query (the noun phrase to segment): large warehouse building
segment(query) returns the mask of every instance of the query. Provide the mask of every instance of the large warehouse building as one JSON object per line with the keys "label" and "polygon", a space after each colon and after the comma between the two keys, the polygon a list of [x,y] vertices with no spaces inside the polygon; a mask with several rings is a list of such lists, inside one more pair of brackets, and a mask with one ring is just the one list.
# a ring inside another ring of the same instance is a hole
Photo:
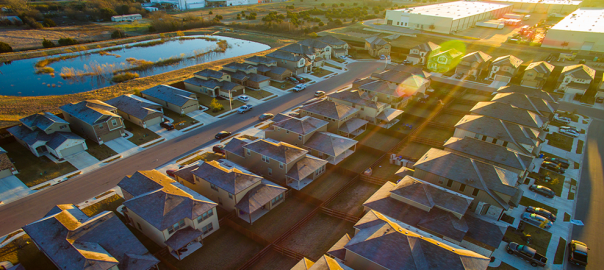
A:
{"label": "large warehouse building", "polygon": [[534,13],[551,14],[555,13],[560,14],[569,14],[574,11],[578,9],[582,1],[562,0],[485,0],[488,2],[505,4],[509,4],[513,5],[514,12],[519,13]]}
{"label": "large warehouse building", "polygon": [[451,33],[464,30],[474,26],[478,22],[489,20],[495,18],[501,18],[504,14],[512,12],[513,6],[508,4],[461,1],[444,3],[393,10],[386,11],[386,24],[408,28],[441,33]]}
{"label": "large warehouse building", "polygon": [[542,47],[576,50],[600,52],[604,52],[604,8],[580,8],[566,17],[548,31],[542,43]]}

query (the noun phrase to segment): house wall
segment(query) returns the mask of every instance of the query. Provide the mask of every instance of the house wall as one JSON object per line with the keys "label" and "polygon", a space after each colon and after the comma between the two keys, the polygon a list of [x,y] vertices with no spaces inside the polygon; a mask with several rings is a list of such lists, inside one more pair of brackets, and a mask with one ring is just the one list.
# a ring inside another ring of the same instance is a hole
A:
{"label": "house wall", "polygon": [[327,126],[327,130],[333,133],[337,133],[337,131],[343,123],[350,119],[357,117],[359,114],[358,110],[356,113],[355,113],[340,120],[328,118],[322,115],[313,113],[305,110],[304,109],[300,109],[300,111],[301,117],[308,116],[306,115],[310,116],[329,122]]}
{"label": "house wall", "polygon": [[265,137],[273,139],[277,141],[282,141],[299,147],[303,147],[306,142],[317,132],[323,132],[327,131],[327,125],[325,125],[312,132],[302,135],[301,141],[299,138],[300,134],[290,131],[286,130],[282,128],[275,127],[274,126],[275,130],[265,130]]}
{"label": "house wall", "polygon": [[122,118],[127,120],[132,123],[142,127],[146,128],[151,125],[147,124],[150,123],[159,122],[155,119],[159,118],[163,118],[163,114],[159,112],[148,115],[144,120],[128,114],[120,110],[118,110],[118,114],[123,117]]}
{"label": "house wall", "polygon": [[[127,214],[130,219],[131,223],[133,227],[140,231],[161,247],[165,247],[166,245],[164,243],[167,239],[164,233],[153,226],[138,215],[129,209],[128,210]],[[140,224],[140,229],[139,227]]]}
{"label": "house wall", "polygon": [[345,260],[345,264],[353,269],[378,270],[388,270],[388,269],[377,264],[351,251],[347,249],[346,251]]}
{"label": "house wall", "polygon": [[71,132],[71,130],[69,126],[69,124],[54,123],[45,130],[46,135],[47,134],[51,134],[55,132]]}
{"label": "house wall", "polygon": [[277,61],[277,66],[285,68],[292,71],[296,74],[303,73],[305,72],[305,68],[306,60],[303,58],[296,62],[294,61],[285,60],[276,58],[273,58],[269,56],[267,56],[267,57]]}
{"label": "house wall", "polygon": [[[120,137],[124,134],[124,130],[125,126],[121,117],[110,117],[108,120],[98,125],[93,126],[95,133],[99,136],[103,143]],[[116,120],[116,125],[113,125],[113,120]]]}
{"label": "house wall", "polygon": [[[253,168],[263,176],[273,179],[277,179],[281,180],[285,178],[287,171],[291,166],[304,157],[304,155],[288,164],[283,164],[283,168],[279,168],[279,162],[273,159],[269,159],[269,163],[262,161],[262,155],[252,151],[249,151],[249,155],[246,148],[245,153],[246,156],[245,159],[249,167],[247,168]],[[269,175],[269,170],[271,172]]]}
{"label": "house wall", "polygon": [[212,89],[191,84],[185,81],[184,84],[185,85],[185,89],[192,92],[206,95],[211,97],[215,97],[218,89],[218,87]]}
{"label": "house wall", "polygon": [[74,132],[82,135],[100,144],[101,140],[100,139],[97,135],[94,128],[86,123],[75,117],[73,117],[69,114],[63,111],[62,112],[65,120],[69,122],[71,127]]}

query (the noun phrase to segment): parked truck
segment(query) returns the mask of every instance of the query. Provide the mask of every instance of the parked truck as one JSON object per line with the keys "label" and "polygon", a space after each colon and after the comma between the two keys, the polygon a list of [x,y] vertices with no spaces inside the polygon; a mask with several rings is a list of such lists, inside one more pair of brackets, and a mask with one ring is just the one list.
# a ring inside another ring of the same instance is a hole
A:
{"label": "parked truck", "polygon": [[542,267],[546,265],[547,261],[546,257],[536,252],[536,250],[530,247],[513,242],[510,242],[506,248],[507,252],[510,254],[515,255],[530,263],[532,267],[542,266]]}

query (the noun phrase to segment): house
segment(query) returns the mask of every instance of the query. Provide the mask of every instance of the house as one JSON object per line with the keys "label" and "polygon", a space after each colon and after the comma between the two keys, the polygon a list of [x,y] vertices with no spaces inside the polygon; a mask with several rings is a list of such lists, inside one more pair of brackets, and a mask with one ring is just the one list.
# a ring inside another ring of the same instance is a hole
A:
{"label": "house", "polygon": [[276,141],[280,141],[299,147],[303,147],[306,142],[317,132],[326,132],[329,122],[309,116],[305,116],[298,118],[283,114],[278,114],[272,121],[267,129],[265,129],[265,137]]}
{"label": "house", "polygon": [[0,147],[0,179],[13,175],[18,173],[18,172],[14,166],[10,159],[7,155],[7,151]]}
{"label": "house", "polygon": [[391,83],[396,83],[399,87],[399,95],[403,94],[412,96],[416,94],[422,96],[425,94],[425,90],[430,86],[430,79],[429,79],[423,75],[424,71],[418,73],[420,74],[405,71],[393,70],[390,70],[379,73],[372,73],[371,78],[375,80],[380,80]]}
{"label": "house", "polygon": [[[195,76],[184,81],[185,89],[194,93],[206,95],[212,97],[222,97],[227,99],[245,93],[245,86],[231,81],[232,80],[231,73],[226,72],[225,70],[219,71],[209,69],[205,69],[194,74]],[[250,77],[245,77],[245,75],[240,73],[239,77],[240,81],[244,82]],[[240,64],[242,66],[246,65]],[[239,67],[239,63],[237,63]]]}
{"label": "house", "polygon": [[104,211],[94,216],[89,217],[74,205],[65,204],[55,206],[41,219],[23,227],[23,229],[42,253],[46,255],[58,269],[64,269],[83,270],[88,269],[111,270],[119,269],[124,270],[159,269],[157,266],[159,262],[139,241],[121,221],[117,215],[110,211]]}
{"label": "house", "polygon": [[523,182],[528,173],[535,170],[536,164],[533,164],[534,157],[514,151],[500,145],[469,137],[460,138],[456,137],[452,137],[444,143],[444,150],[460,155],[475,159],[513,172],[519,175],[519,181]]}
{"label": "house", "polygon": [[492,79],[499,82],[506,83],[506,84],[510,82],[512,78],[516,75],[520,66],[523,62],[522,60],[512,55],[505,55],[507,56],[502,56],[495,59],[491,64],[490,70],[489,74],[487,78]]}
{"label": "house", "polygon": [[319,67],[323,66],[325,58],[322,56],[326,55],[330,55],[330,48],[327,44],[323,44],[323,48],[319,48],[311,47],[303,45],[299,42],[279,48],[278,51],[289,53],[295,56],[298,56],[306,58],[310,64],[309,67],[309,72],[312,72],[312,67]]}
{"label": "house", "polygon": [[128,14],[126,15],[120,15],[112,16],[111,19],[112,22],[123,22],[125,21],[130,22],[143,19],[141,14]]}
{"label": "house", "polygon": [[281,67],[277,65],[277,60],[261,56],[254,56],[244,60],[244,63],[253,65],[257,67],[257,73],[268,77],[272,80],[279,81],[283,81],[287,78],[292,76],[292,71],[286,68]]}
{"label": "house", "polygon": [[369,76],[370,77],[363,78],[359,78],[354,80],[352,84],[352,89],[357,89],[361,87],[363,85],[373,82],[378,81],[373,79]]}
{"label": "house", "polygon": [[376,211],[369,211],[354,225],[355,234],[352,238],[346,233],[327,253],[332,257],[343,262],[347,266],[353,269],[396,269],[400,270],[425,269],[485,270],[486,270],[491,259],[445,240],[438,239],[437,237],[390,218]]}
{"label": "house", "polygon": [[364,132],[368,121],[358,118],[359,113],[359,109],[339,103],[327,100],[320,100],[322,101],[302,106],[300,109],[300,117],[311,116],[315,118],[325,120],[330,123],[327,126],[327,131],[349,137],[355,137]]}
{"label": "house", "polygon": [[429,41],[429,42],[421,44],[411,48],[409,54],[406,59],[415,65],[426,65],[427,61],[431,54],[439,54],[441,47],[434,43]]}
{"label": "house", "polygon": [[163,111],[162,106],[156,103],[131,94],[126,94],[107,101],[106,103],[115,107],[118,109],[118,114],[123,118],[141,127],[146,128],[163,122]]}
{"label": "house", "polygon": [[540,133],[538,129],[531,128],[498,119],[480,115],[465,115],[455,126],[455,130],[454,137],[462,138],[465,137],[471,137],[503,146],[515,151],[528,155],[538,155],[545,137],[545,132]]}
{"label": "house", "polygon": [[490,101],[505,103],[515,106],[519,108],[527,110],[537,114],[547,119],[555,113],[556,109],[553,108],[558,105],[557,103],[553,106],[546,100],[538,97],[530,96],[520,92],[509,92],[507,93],[497,93]]}
{"label": "house", "polygon": [[49,154],[60,160],[67,156],[79,153],[88,149],[85,140],[81,137],[71,132],[68,122],[49,112],[45,112],[36,114],[20,119],[21,125],[11,127],[6,130],[20,143],[37,157]]}
{"label": "house", "polygon": [[348,54],[349,44],[344,41],[337,38],[331,35],[326,35],[318,38],[317,39],[324,43],[328,44],[331,47],[332,57],[336,57],[347,56]]}
{"label": "house", "polygon": [[491,256],[494,250],[498,248],[504,235],[505,229],[481,219],[471,213],[467,213],[468,209],[473,202],[474,198],[419,179],[411,176],[406,176],[396,183],[387,182],[372,195],[363,204],[365,212],[379,212],[389,218],[413,227],[431,235],[441,241],[446,241],[468,249],[487,257]]}
{"label": "house", "polygon": [[540,89],[544,86],[555,67],[555,66],[544,61],[540,61],[538,62],[534,62],[528,65],[524,72],[521,83],[522,86]]}
{"label": "house", "polygon": [[328,44],[324,42],[317,38],[310,38],[312,39],[307,39],[297,42],[297,44],[308,47],[312,50],[314,50],[315,60],[316,62],[319,57],[323,60],[327,60],[331,59],[332,55],[332,47]]}
{"label": "house", "polygon": [[382,56],[389,56],[391,52],[391,44],[387,41],[383,39],[378,36],[374,36],[365,39],[365,50],[367,50],[370,56],[378,58]]}
{"label": "house", "polygon": [[59,108],[62,112],[64,118],[70,125],[73,131],[81,134],[99,144],[125,136],[125,126],[122,118],[117,112],[117,108],[98,100],[86,100],[76,103],[72,103],[64,105]]}
{"label": "house", "polygon": [[423,67],[419,66],[408,65],[402,64],[390,63],[386,66],[385,70],[391,70],[404,72],[419,76],[425,79],[430,79],[432,75],[432,73],[425,71]]}
{"label": "house", "polygon": [[265,76],[258,73],[258,67],[250,64],[233,62],[224,66],[222,71],[231,75],[231,82],[246,86],[254,89],[258,89],[269,86],[270,81],[270,77]]}
{"label": "house", "polygon": [[238,217],[251,224],[267,213],[285,200],[285,193],[287,189],[250,172],[232,162],[223,160],[204,162],[198,165],[179,170],[175,174],[176,178],[179,182],[206,197],[218,202],[221,207],[228,211],[236,211]]}
{"label": "house", "polygon": [[195,111],[199,109],[199,103],[195,94],[187,91],[176,88],[171,86],[163,85],[159,85],[148,89],[141,92],[142,97],[143,97],[161,105],[165,108],[172,111],[182,115]]}
{"label": "house", "polygon": [[195,251],[202,247],[204,238],[220,228],[219,226],[216,209],[217,204],[201,195],[155,170],[149,171],[138,171],[132,175],[124,177],[118,184],[126,200],[121,211],[130,225],[139,230],[161,247],[167,247],[170,254],[180,261]]}
{"label": "house", "polygon": [[356,150],[357,141],[352,139],[327,132],[317,132],[304,144],[304,148],[308,149],[312,155],[325,160],[331,164],[336,165],[347,157],[353,154]]}
{"label": "house", "polygon": [[260,139],[253,141],[239,138],[235,138],[225,145],[224,149],[228,160],[240,165],[249,170],[266,178],[288,186],[296,190],[300,190],[324,173],[327,161],[315,157],[309,154],[309,151],[284,142],[276,141],[272,139]]}
{"label": "house", "polygon": [[413,176],[429,183],[475,198],[467,209],[477,214],[482,215],[499,220],[505,210],[518,207],[523,194],[523,190],[517,187],[519,179],[519,175],[513,172],[476,159],[450,152],[434,148],[430,148],[414,165],[415,172]]}
{"label": "house", "polygon": [[380,80],[370,79],[373,80],[358,87],[358,89],[363,94],[367,93],[368,97],[372,99],[375,99],[380,102],[386,103],[395,108],[404,108],[415,94],[418,93],[412,88],[407,88],[403,86],[400,86],[396,83]]}
{"label": "house", "polygon": [[267,58],[277,61],[277,66],[288,69],[294,74],[298,74],[311,72],[312,68],[312,62],[309,58],[304,56],[298,55],[285,51],[277,50],[266,55]]}
{"label": "house", "polygon": [[456,68],[455,73],[457,74],[461,74],[473,77],[474,79],[478,79],[483,73],[487,71],[490,65],[492,60],[491,56],[481,51],[476,51],[466,55],[461,58],[461,60]]}
{"label": "house", "polygon": [[512,123],[539,130],[541,133],[547,126],[547,119],[545,119],[533,112],[523,109],[514,106],[506,103],[488,101],[484,102],[478,102],[470,111],[471,114],[476,115],[482,115]]}
{"label": "house", "polygon": [[577,65],[565,66],[562,71],[558,79],[558,85],[557,89],[566,92],[564,93],[579,94],[583,95],[588,88],[590,87],[591,83],[595,78],[595,70],[583,64],[579,64]]}
{"label": "house", "polygon": [[549,93],[540,89],[538,89],[517,85],[511,85],[507,86],[500,87],[497,91],[497,93],[516,93],[526,95],[527,98],[532,101],[533,104],[537,104],[540,107],[547,103],[549,108],[550,107],[555,111],[557,110],[559,105],[557,100]]}
{"label": "house", "polygon": [[456,67],[463,57],[463,53],[462,53],[455,49],[451,49],[443,51],[437,53],[433,53],[429,55],[428,62],[427,66],[430,71],[440,73],[444,73],[449,71]]}
{"label": "house", "polygon": [[338,260],[326,255],[321,256],[316,262],[310,260],[305,257],[298,262],[291,270],[333,270],[354,270],[346,265],[341,261],[343,260]]}
{"label": "house", "polygon": [[363,119],[375,125],[383,124],[387,127],[394,125],[400,120],[398,118],[404,111],[391,108],[391,105],[386,103],[377,101],[377,97],[370,98],[368,94],[355,90],[346,90],[332,93],[327,96],[327,100],[332,101],[356,108],[360,109],[359,118]]}

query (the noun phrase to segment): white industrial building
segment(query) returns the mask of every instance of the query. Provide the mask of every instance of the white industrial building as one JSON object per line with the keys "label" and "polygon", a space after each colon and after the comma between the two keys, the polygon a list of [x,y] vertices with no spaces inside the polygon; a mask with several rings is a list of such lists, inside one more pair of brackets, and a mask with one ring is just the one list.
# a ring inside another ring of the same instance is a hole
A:
{"label": "white industrial building", "polygon": [[150,0],[151,3],[168,3],[173,5],[180,10],[186,10],[191,9],[204,8],[206,5],[206,0]]}
{"label": "white industrial building", "polygon": [[455,32],[464,30],[475,26],[477,22],[486,21],[495,18],[501,18],[504,14],[512,12],[513,6],[509,4],[460,1],[444,3],[393,10],[386,11],[386,24],[408,28],[449,34]]}
{"label": "white industrial building", "polygon": [[554,14],[552,13],[561,14],[569,14],[574,11],[578,9],[582,1],[562,0],[485,0],[488,2],[496,3],[509,4],[513,5],[513,11],[517,13],[531,13]]}
{"label": "white industrial building", "polygon": [[576,50],[600,52],[604,52],[604,8],[580,8],[566,17],[548,31],[542,43],[542,47]]}
{"label": "white industrial building", "polygon": [[111,21],[116,22],[130,21],[134,21],[142,19],[142,15],[140,14],[129,14],[127,15],[119,15],[113,16],[111,17]]}

